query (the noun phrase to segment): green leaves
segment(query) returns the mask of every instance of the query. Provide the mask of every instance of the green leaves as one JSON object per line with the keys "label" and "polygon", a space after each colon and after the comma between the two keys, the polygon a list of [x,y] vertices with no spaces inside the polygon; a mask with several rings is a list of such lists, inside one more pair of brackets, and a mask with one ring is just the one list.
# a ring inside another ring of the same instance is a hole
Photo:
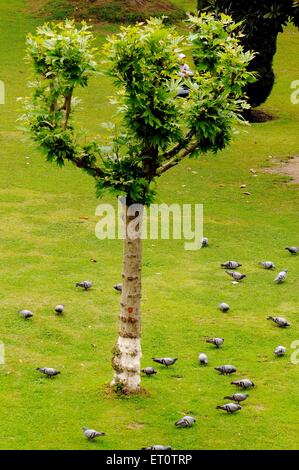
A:
{"label": "green leaves", "polygon": [[124,117],[126,124],[136,139],[142,139],[148,146],[158,149],[165,149],[170,143],[178,140],[181,136],[181,131],[178,125],[181,117],[180,107],[176,97],[179,85],[174,89],[172,81],[178,79],[179,66],[178,55],[183,39],[171,28],[166,27],[161,19],[151,19],[144,24],[123,28],[119,34],[111,37],[104,49],[109,74],[113,77],[115,84],[124,90]]}
{"label": "green leaves", "polygon": [[[159,176],[188,156],[194,157],[210,150],[214,152],[225,147],[230,140],[233,122],[246,104],[243,98],[243,86],[254,77],[245,69],[252,58],[252,53],[244,52],[238,41],[237,25],[233,23],[229,16],[222,15],[218,18],[206,14],[199,17],[190,16],[188,21],[191,29],[188,39],[179,36],[175,30],[164,25],[161,19],[154,19],[128,27],[122,27],[119,34],[109,37],[103,51],[107,72],[113,79],[119,91],[109,100],[119,108],[115,122],[102,123],[109,136],[100,143],[93,141],[83,145],[78,142],[71,120],[74,90],[76,86],[87,86],[89,74],[95,71],[93,39],[88,27],[83,22],[79,28],[69,21],[55,25],[47,24],[37,29],[37,34],[28,36],[26,49],[36,71],[32,97],[24,102],[24,113],[21,119],[46,155],[47,160],[62,166],[67,159],[95,178],[98,198],[107,190],[119,195],[125,195],[129,203],[151,204],[155,195],[153,185]],[[191,51],[195,61],[195,66],[184,63],[186,58],[182,50]],[[178,93],[182,87],[189,88],[188,99],[177,98]]]}
{"label": "green leaves", "polygon": [[254,74],[247,71],[247,66],[255,55],[249,52],[245,52],[239,42],[240,34],[237,30],[237,26],[228,15],[222,14],[217,18],[210,14],[203,13],[200,17],[189,15],[188,21],[191,29],[189,41],[197,71],[189,85],[191,98],[186,118],[189,127],[194,133],[199,142],[199,149],[203,152],[210,150],[215,152],[224,148],[230,140],[233,121],[238,119],[238,114],[247,106],[244,96],[244,86],[250,81],[255,81]]}

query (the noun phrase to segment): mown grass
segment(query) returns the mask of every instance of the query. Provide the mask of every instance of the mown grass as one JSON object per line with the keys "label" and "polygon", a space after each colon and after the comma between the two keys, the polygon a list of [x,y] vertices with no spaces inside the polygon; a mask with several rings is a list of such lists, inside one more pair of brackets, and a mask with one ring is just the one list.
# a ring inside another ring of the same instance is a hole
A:
{"label": "mown grass", "polygon": [[[117,334],[118,298],[111,285],[120,280],[122,246],[120,241],[98,241],[94,234],[96,201],[93,180],[69,165],[62,170],[48,164],[16,128],[18,104],[16,98],[27,93],[25,83],[30,73],[23,60],[25,34],[36,27],[37,21],[24,14],[24,3],[20,0],[0,4],[1,52],[1,79],[6,83],[6,104],[0,107],[0,202],[1,338],[6,348],[6,364],[0,367],[0,449],[135,449],[155,443],[169,444],[175,449],[298,449],[298,366],[290,362],[290,343],[298,338],[298,257],[292,257],[284,249],[285,245],[298,244],[298,186],[286,185],[284,177],[262,173],[262,168],[270,162],[269,157],[292,156],[298,152],[298,135],[299,107],[290,103],[290,82],[299,78],[296,65],[298,32],[290,26],[280,38],[275,64],[277,82],[271,97],[264,108],[278,117],[272,122],[241,128],[230,148],[216,156],[209,155],[183,163],[160,180],[157,203],[204,203],[204,233],[210,240],[210,248],[193,252],[183,251],[183,241],[145,241],[143,276],[143,366],[150,365],[152,355],[178,356],[178,363],[168,370],[157,366],[157,376],[142,379],[148,395],[120,399],[106,391],[111,377],[111,351]],[[110,80],[102,76],[91,79],[90,88],[79,93],[83,103],[76,122],[93,134],[103,132],[98,124],[112,116],[107,97],[114,92]],[[257,384],[240,413],[231,416],[214,409],[234,388],[229,383],[232,378],[219,376],[212,367],[230,362],[239,368],[235,378],[249,377]],[[240,285],[232,285],[227,275],[220,270],[219,264],[228,259],[239,259],[248,278]],[[283,286],[273,285],[274,274],[258,269],[257,262],[263,259],[273,260],[279,268],[289,267],[289,278]],[[81,433],[83,424],[103,430],[108,435],[94,443],[87,442]],[[173,422],[184,414],[192,414],[199,420],[192,429],[176,430]],[[280,314],[293,322],[289,330],[279,329],[265,320],[268,314]],[[63,374],[52,380],[42,378],[34,368],[45,365],[59,368]],[[205,337],[215,335],[225,337],[224,348],[217,350],[205,343]],[[87,293],[75,290],[74,283],[85,278],[94,281],[94,289]],[[30,308],[36,313],[32,321],[23,322],[16,313],[20,308]],[[197,354],[206,351],[211,362],[207,368],[197,367]],[[287,357],[276,359],[272,351],[280,343],[288,348]],[[65,304],[65,315],[59,319],[53,315],[53,308],[59,301]],[[216,310],[220,300],[231,304],[231,312],[225,315]],[[246,184],[251,196],[242,195],[241,184]],[[105,37],[98,26],[98,44]],[[257,178],[250,173],[251,167],[257,171]],[[107,197],[104,202],[116,202]]]}

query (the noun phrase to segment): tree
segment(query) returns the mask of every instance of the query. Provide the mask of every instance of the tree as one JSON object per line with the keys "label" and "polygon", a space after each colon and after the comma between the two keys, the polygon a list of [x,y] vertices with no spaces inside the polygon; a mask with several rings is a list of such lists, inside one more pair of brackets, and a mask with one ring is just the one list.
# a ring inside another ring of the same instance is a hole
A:
{"label": "tree", "polygon": [[[246,69],[252,57],[251,52],[244,52],[238,41],[239,37],[234,23],[225,14],[216,19],[211,15],[205,14],[200,17],[189,16],[190,33],[188,38],[180,37],[175,30],[164,25],[162,19],[151,19],[144,23],[122,28],[119,34],[109,37],[102,53],[105,58],[105,67],[118,89],[117,97],[121,123],[106,125],[114,132],[109,145],[102,146],[96,140],[83,144],[76,134],[72,120],[73,106],[76,102],[72,95],[76,86],[86,86],[89,74],[96,70],[92,45],[92,35],[84,22],[79,28],[71,22],[41,26],[35,35],[29,34],[27,41],[28,56],[33,63],[35,72],[32,97],[25,101],[25,110],[22,119],[32,138],[45,153],[47,160],[62,166],[67,160],[85,171],[95,179],[98,197],[106,190],[125,197],[124,212],[125,237],[124,244],[119,338],[116,343],[112,362],[114,370],[113,385],[127,393],[134,393],[140,390],[141,328],[141,217],[144,206],[148,205],[154,200],[156,179],[188,157],[194,157],[209,151],[215,152],[224,148],[231,139],[233,122],[240,120],[239,114],[247,105],[242,96],[245,84],[255,79]],[[198,68],[191,79],[179,76],[180,66],[178,55],[183,50],[190,50],[197,60]],[[185,100],[176,97],[183,84],[189,87],[189,99]],[[136,229],[130,231],[134,222]]]}
{"label": "tree", "polygon": [[283,27],[290,21],[293,21],[295,25],[299,26],[299,5],[298,0],[253,0],[249,2],[246,0],[237,0],[232,2],[231,0],[198,0],[198,8],[199,12],[205,11],[222,12],[231,15],[235,22],[242,22],[242,30],[244,37],[240,40],[245,49],[257,52],[249,66],[249,70],[258,72],[258,77],[257,82],[246,84],[245,91],[249,99],[250,106],[254,108],[264,103],[270,94],[274,85],[275,77],[273,69],[273,60],[277,47],[277,41],[278,33],[283,31]]}

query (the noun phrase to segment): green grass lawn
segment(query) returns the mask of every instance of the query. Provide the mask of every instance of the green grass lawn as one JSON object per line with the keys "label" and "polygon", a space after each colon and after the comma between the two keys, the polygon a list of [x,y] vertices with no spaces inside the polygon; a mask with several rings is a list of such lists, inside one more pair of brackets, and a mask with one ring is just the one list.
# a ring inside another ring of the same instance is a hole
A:
{"label": "green grass lawn", "polygon": [[[120,241],[99,241],[95,236],[95,209],[99,202],[95,197],[93,180],[69,165],[62,170],[46,162],[16,127],[19,104],[15,98],[26,95],[29,71],[23,59],[25,34],[36,27],[38,21],[26,15],[23,1],[0,2],[1,64],[0,80],[6,83],[6,104],[0,107],[0,207],[1,339],[6,345],[6,365],[0,365],[0,449],[136,449],[156,443],[171,445],[175,449],[298,449],[298,406],[299,366],[290,362],[291,342],[299,338],[298,298],[299,278],[299,257],[289,255],[283,247],[299,244],[298,223],[299,186],[286,184],[286,177],[261,173],[272,157],[288,157],[298,154],[299,107],[290,103],[290,83],[298,78],[297,58],[299,33],[291,26],[280,36],[275,64],[277,80],[272,96],[263,108],[278,118],[271,122],[239,128],[233,143],[225,152],[187,161],[159,181],[158,203],[204,203],[204,231],[210,242],[209,248],[191,252],[183,250],[183,241],[145,241],[143,275],[143,366],[152,365],[151,356],[176,356],[180,359],[169,371],[157,365],[157,376],[142,379],[148,395],[129,398],[117,398],[106,390],[112,377],[111,351],[116,338],[119,296],[112,289],[113,284],[120,281],[122,245]],[[100,122],[112,116],[107,97],[113,93],[110,79],[101,76],[92,79],[89,88],[80,93],[83,103],[76,120],[93,134],[102,133]],[[236,391],[230,383],[233,378],[219,376],[212,367],[226,363],[237,365],[236,379],[248,376],[256,385],[242,411],[233,416],[215,409],[216,405],[224,403],[223,397]],[[248,278],[239,285],[233,285],[218,264],[229,259],[239,260]],[[274,261],[279,268],[290,268],[286,284],[278,286],[273,283],[274,274],[260,269],[256,262],[267,259]],[[105,431],[108,435],[91,444],[80,434],[83,425]],[[192,429],[175,429],[174,422],[184,414],[194,415],[198,422]],[[290,329],[279,329],[265,319],[270,314],[285,316],[293,324]],[[62,374],[53,380],[44,379],[34,368],[44,366],[57,367]],[[207,335],[225,337],[224,348],[217,350],[204,342]],[[76,291],[74,283],[83,279],[92,279],[95,287],[89,292]],[[16,313],[21,308],[33,309],[35,315],[32,321],[24,322]],[[199,368],[196,358],[201,350],[209,354],[208,368]],[[289,352],[285,358],[276,358],[272,352],[279,343],[286,346]],[[59,302],[65,303],[65,315],[59,319],[53,313],[53,307]],[[231,304],[231,313],[223,314],[216,309],[220,300]],[[106,29],[97,27],[98,43],[102,43]],[[241,184],[246,184],[251,196],[242,195]],[[251,167],[258,172],[255,178],[250,172]]]}

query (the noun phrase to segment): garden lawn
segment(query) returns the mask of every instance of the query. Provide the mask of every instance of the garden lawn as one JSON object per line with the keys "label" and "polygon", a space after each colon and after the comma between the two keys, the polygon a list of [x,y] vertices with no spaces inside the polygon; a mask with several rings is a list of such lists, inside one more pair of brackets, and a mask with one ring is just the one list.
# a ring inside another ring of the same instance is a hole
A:
{"label": "garden lawn", "polygon": [[[0,449],[135,449],[154,444],[171,445],[173,449],[297,449],[299,444],[298,425],[299,366],[290,363],[291,343],[299,338],[298,292],[299,288],[299,256],[290,256],[284,246],[299,244],[298,222],[299,186],[286,184],[287,178],[263,173],[263,168],[271,163],[271,158],[290,157],[298,153],[299,106],[290,103],[291,81],[299,79],[297,63],[299,33],[291,26],[280,36],[275,64],[277,80],[272,96],[263,108],[278,118],[270,122],[239,128],[232,145],[224,152],[185,162],[159,180],[158,203],[204,203],[204,233],[210,240],[210,248],[194,251],[184,251],[184,241],[144,241],[143,286],[143,366],[152,365],[152,356],[174,356],[180,359],[169,370],[157,365],[157,374],[141,381],[148,394],[129,398],[117,398],[106,387],[112,377],[111,352],[116,338],[119,296],[111,286],[120,281],[122,245],[118,240],[100,241],[95,236],[95,208],[102,201],[96,200],[93,180],[68,164],[61,170],[47,163],[18,129],[16,121],[20,104],[16,98],[27,94],[26,81],[31,75],[24,60],[25,34],[35,29],[38,21],[26,14],[26,4],[20,0],[0,3],[0,79],[6,83],[6,104],[0,106],[0,277],[1,320],[0,339],[5,343],[6,363],[0,366]],[[114,93],[110,79],[99,76],[93,78],[88,89],[80,92],[82,107],[76,118],[78,124],[89,129],[88,134],[104,134],[99,123],[111,118],[112,111],[107,98]],[[215,408],[224,402],[223,397],[236,391],[229,381],[245,377],[251,378],[256,385],[241,412],[230,416]],[[235,286],[218,265],[229,259],[239,260],[248,278]],[[271,260],[280,268],[289,268],[288,280],[280,286],[273,284],[275,273],[264,271],[256,264],[262,260]],[[83,425],[105,431],[107,435],[96,442],[88,442],[80,432]],[[191,429],[175,429],[174,422],[185,414],[195,415],[197,422]],[[265,319],[269,314],[285,316],[293,325],[288,329],[280,329]],[[59,368],[61,375],[51,380],[44,378],[34,368],[44,366]],[[219,376],[213,367],[231,363],[239,369],[232,377]],[[224,346],[218,350],[204,342],[208,336],[225,337]],[[94,288],[88,292],[76,290],[74,283],[84,279],[93,280]],[[16,312],[22,308],[32,309],[35,315],[32,320],[23,321]],[[200,351],[208,353],[210,364],[205,368],[198,367],[197,358]],[[279,343],[287,347],[287,357],[276,358],[272,352]],[[65,315],[59,318],[52,313],[56,303],[65,303]],[[216,307],[221,300],[232,305],[229,314],[222,314]],[[98,45],[102,43],[108,27],[97,26]],[[107,196],[102,202],[116,202]],[[249,169],[258,172],[255,178]]]}

